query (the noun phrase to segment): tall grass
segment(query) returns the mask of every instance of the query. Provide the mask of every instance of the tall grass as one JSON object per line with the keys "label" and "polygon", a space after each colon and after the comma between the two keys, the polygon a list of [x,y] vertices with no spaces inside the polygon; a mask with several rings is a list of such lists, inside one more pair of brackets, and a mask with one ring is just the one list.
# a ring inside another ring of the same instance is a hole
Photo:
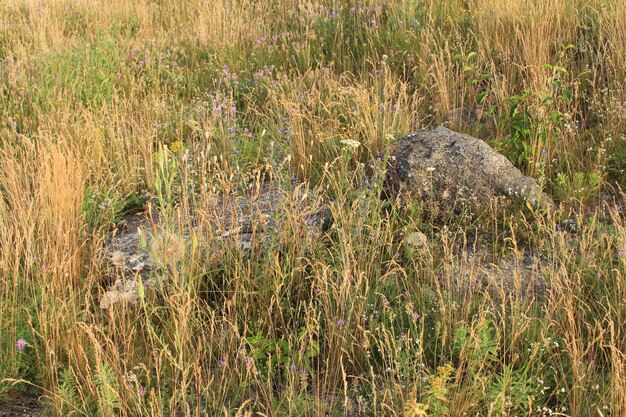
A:
{"label": "tall grass", "polygon": [[[128,1],[10,0],[0,4],[0,358],[0,402],[22,391],[40,396],[50,416],[368,415],[517,415],[626,416],[626,313],[625,138],[626,15],[619,1],[328,1]],[[448,122],[450,112],[463,106],[476,116],[467,124],[453,125],[489,142],[545,187],[561,204],[557,213],[504,212],[498,207],[487,213],[439,216],[444,209],[426,201],[403,206],[381,198],[383,162],[375,160],[390,143],[421,127]],[[103,251],[116,224],[127,212],[150,211],[158,222],[144,234],[157,240],[147,248],[160,268],[152,278],[168,284],[142,288],[140,301],[101,310],[98,303],[107,285],[121,273],[108,267]],[[248,250],[238,245],[236,236],[222,237],[237,216],[227,209],[237,197],[253,200],[269,187],[277,193],[277,207],[256,222],[273,224],[268,233],[254,232]],[[333,222],[321,237],[310,234],[306,216],[327,206]]]}

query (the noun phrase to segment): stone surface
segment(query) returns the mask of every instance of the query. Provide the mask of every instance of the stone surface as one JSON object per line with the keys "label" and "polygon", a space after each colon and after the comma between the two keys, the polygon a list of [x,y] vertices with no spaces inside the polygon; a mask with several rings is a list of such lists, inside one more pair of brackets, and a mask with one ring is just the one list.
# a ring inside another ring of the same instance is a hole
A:
{"label": "stone surface", "polygon": [[415,199],[432,202],[440,208],[449,208],[459,212],[465,208],[473,210],[487,208],[493,198],[506,197],[504,201],[529,201],[533,206],[543,208],[552,207],[554,203],[540,188],[532,178],[525,176],[504,156],[496,152],[486,143],[479,139],[441,127],[419,131],[396,142],[389,150],[388,168],[385,183],[385,194],[389,197],[399,196],[401,202],[407,202]]}
{"label": "stone surface", "polygon": [[403,241],[410,247],[417,249],[426,249],[429,243],[426,235],[420,231],[414,231],[407,233],[404,237]]}
{"label": "stone surface", "polygon": [[4,400],[0,401],[0,417],[40,417],[44,416],[44,408],[35,394],[23,393],[9,393],[7,397]]}
{"label": "stone surface", "polygon": [[[191,235],[197,234],[196,224],[201,223],[212,230],[201,241],[210,241],[196,250],[219,257],[222,250],[238,250],[234,246],[238,246],[240,250],[248,251],[255,245],[267,245],[273,231],[278,233],[285,223],[296,224],[300,232],[299,237],[305,240],[304,244],[310,244],[321,235],[330,215],[327,204],[315,196],[314,192],[298,185],[288,192],[268,183],[264,183],[243,193],[217,196],[210,204],[192,213],[191,225],[165,227],[159,216],[140,213],[129,215],[119,222],[109,242],[104,249],[105,268],[110,284],[100,299],[100,307],[106,309],[118,303],[132,302],[138,298],[138,284],[140,280],[145,288],[153,287],[156,276],[167,276],[168,263],[176,263],[184,257]],[[297,218],[284,219],[286,213],[296,214]],[[140,235],[145,238],[142,245]]]}
{"label": "stone surface", "polygon": [[510,299],[516,299],[540,297],[544,295],[548,287],[548,283],[543,272],[543,262],[539,257],[530,255],[519,257],[511,255],[500,258],[494,257],[488,248],[475,251],[469,251],[456,254],[454,259],[450,263],[450,268],[444,268],[438,278],[442,287],[449,291],[457,291],[473,293],[488,293],[495,297],[506,297]]}

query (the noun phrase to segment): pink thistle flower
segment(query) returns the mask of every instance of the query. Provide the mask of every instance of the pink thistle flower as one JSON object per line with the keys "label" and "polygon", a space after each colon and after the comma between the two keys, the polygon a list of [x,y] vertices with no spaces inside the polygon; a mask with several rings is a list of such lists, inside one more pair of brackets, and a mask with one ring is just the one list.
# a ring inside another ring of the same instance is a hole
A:
{"label": "pink thistle flower", "polygon": [[27,344],[27,343],[24,339],[20,338],[21,339],[18,339],[15,345],[18,352],[21,352],[26,348]]}

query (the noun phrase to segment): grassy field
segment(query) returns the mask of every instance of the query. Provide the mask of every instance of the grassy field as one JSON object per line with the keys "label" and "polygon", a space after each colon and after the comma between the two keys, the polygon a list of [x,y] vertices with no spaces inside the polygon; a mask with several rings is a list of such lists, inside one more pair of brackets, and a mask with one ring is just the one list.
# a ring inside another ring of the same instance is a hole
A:
{"label": "grassy field", "polygon": [[[621,0],[2,0],[0,10],[0,403],[20,395],[41,396],[44,416],[626,416],[626,84],[626,8]],[[445,215],[445,209],[419,200],[408,206],[380,198],[381,180],[367,168],[387,145],[417,129],[442,124],[485,140],[540,183],[559,205],[555,212],[513,211]],[[172,231],[191,224],[192,234],[157,261],[167,265],[159,277],[172,285],[144,292],[139,302],[100,310],[99,302],[108,282],[102,252],[116,223],[128,213],[150,208]],[[296,205],[277,207],[275,215],[282,223],[267,242],[254,243],[248,252],[233,244],[211,254],[199,249],[217,243],[222,219],[212,218],[206,208],[226,192],[243,191],[256,181],[277,184],[288,201],[301,186],[329,204],[334,222],[322,240],[302,243]],[[483,282],[482,265],[521,261],[532,253],[540,266],[522,274],[512,270],[512,282]],[[476,114],[470,123],[446,122],[451,110],[469,108]],[[414,242],[421,232],[428,243]]]}

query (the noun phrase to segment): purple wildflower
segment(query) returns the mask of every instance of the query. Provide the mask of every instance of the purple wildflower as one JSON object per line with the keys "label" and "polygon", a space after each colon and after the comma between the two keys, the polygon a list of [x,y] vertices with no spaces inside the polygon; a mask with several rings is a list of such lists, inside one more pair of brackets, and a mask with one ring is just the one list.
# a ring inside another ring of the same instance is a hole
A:
{"label": "purple wildflower", "polygon": [[21,352],[26,348],[27,344],[27,343],[24,339],[20,338],[21,339],[18,339],[15,345],[17,350],[20,352]]}
{"label": "purple wildflower", "polygon": [[346,323],[344,319],[341,318],[337,320],[337,325],[339,328],[343,328],[344,327]]}
{"label": "purple wildflower", "polygon": [[227,358],[224,356],[222,356],[218,361],[217,363],[219,367],[225,367],[227,363]]}
{"label": "purple wildflower", "polygon": [[295,374],[297,372],[297,368],[295,364],[292,363],[290,367],[289,368],[289,372],[293,374]]}
{"label": "purple wildflower", "polygon": [[141,397],[145,397],[147,393],[147,391],[146,387],[142,385],[139,389],[139,396]]}

